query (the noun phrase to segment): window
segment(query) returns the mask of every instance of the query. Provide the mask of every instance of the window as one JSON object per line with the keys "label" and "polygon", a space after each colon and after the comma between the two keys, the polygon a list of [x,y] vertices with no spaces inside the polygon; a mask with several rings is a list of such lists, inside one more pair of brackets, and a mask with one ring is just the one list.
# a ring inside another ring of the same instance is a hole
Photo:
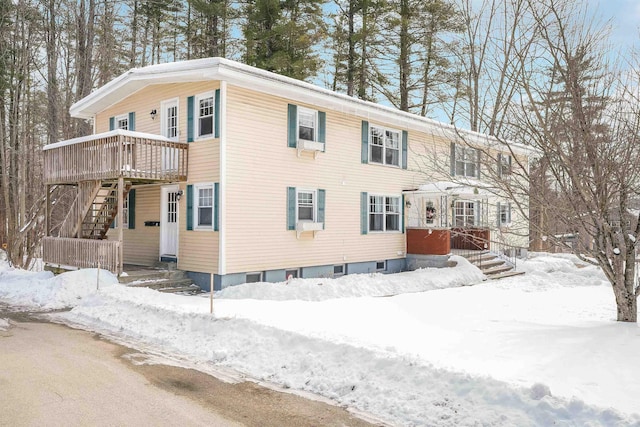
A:
{"label": "window", "polygon": [[502,203],[498,203],[497,207],[498,217],[498,227],[502,227],[507,226],[511,223],[511,207],[509,202]]}
{"label": "window", "polygon": [[122,225],[124,229],[129,229],[130,209],[129,211],[131,191],[132,193],[136,190],[131,190],[123,200],[123,209],[121,214],[118,214],[112,223],[111,228],[115,228],[118,226],[118,222],[119,218],[122,218]]}
{"label": "window", "polygon": [[376,271],[385,271],[386,269],[386,261],[377,261],[376,264]]}
{"label": "window", "polygon": [[315,222],[315,191],[298,190],[297,195],[297,221],[304,221]]}
{"label": "window", "polygon": [[369,231],[400,231],[400,197],[378,196],[373,196],[373,195],[369,197]]}
{"label": "window", "polygon": [[509,176],[511,173],[511,168],[512,160],[511,155],[499,154],[498,155],[498,160],[499,176]]}
{"label": "window", "polygon": [[429,200],[427,202],[426,200],[425,213],[425,223],[428,225],[433,225],[435,222],[436,213],[436,209],[434,205],[434,201]]}
{"label": "window", "polygon": [[317,112],[312,110],[301,107],[298,107],[298,139],[302,140],[311,141],[317,141]]}
{"label": "window", "polygon": [[199,95],[196,98],[196,137],[200,138],[203,137],[212,136],[214,132],[214,98],[213,93],[209,93],[205,94]]}
{"label": "window", "polygon": [[117,116],[115,119],[115,128],[117,129],[128,130],[129,126],[129,122],[128,115],[123,115],[121,116]]}
{"label": "window", "polygon": [[339,265],[334,265],[333,270],[333,276],[341,276],[345,274],[345,265],[343,264]]}
{"label": "window", "polygon": [[387,165],[396,166],[400,166],[400,133],[397,131],[383,128],[371,125],[370,128],[370,134],[369,141],[370,147],[369,151],[370,155],[369,161],[372,163],[377,163]]}
{"label": "window", "polygon": [[255,272],[253,273],[247,273],[246,276],[246,283],[253,283],[262,282],[262,272]]}
{"label": "window", "polygon": [[288,280],[294,278],[298,278],[299,276],[299,270],[297,269],[288,269],[290,270],[285,270],[285,278]]}
{"label": "window", "polygon": [[474,201],[456,201],[454,207],[454,227],[472,227],[476,225],[477,203]]}
{"label": "window", "polygon": [[171,100],[162,102],[162,135],[169,139],[178,140],[178,98]]}
{"label": "window", "polygon": [[202,185],[196,185],[194,197],[195,201],[194,212],[196,217],[195,220],[196,228],[207,229],[211,229],[213,225],[213,213],[214,187],[210,184],[206,184]]}
{"label": "window", "polygon": [[472,177],[477,178],[479,174],[478,153],[476,149],[469,147],[459,145],[455,145],[454,155],[455,159],[454,172],[453,170],[454,175],[459,176]]}

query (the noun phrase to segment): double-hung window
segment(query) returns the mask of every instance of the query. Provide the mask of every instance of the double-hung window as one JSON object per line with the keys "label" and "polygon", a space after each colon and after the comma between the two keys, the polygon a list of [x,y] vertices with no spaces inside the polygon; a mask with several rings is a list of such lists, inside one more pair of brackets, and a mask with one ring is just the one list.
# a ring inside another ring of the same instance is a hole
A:
{"label": "double-hung window", "polygon": [[455,202],[454,207],[454,227],[471,227],[475,226],[477,222],[477,218],[478,210],[477,202],[471,201],[460,200]]}
{"label": "double-hung window", "polygon": [[499,154],[498,155],[498,160],[499,176],[504,177],[508,177],[511,173],[511,168],[512,160],[511,155]]}
{"label": "double-hung window", "polygon": [[212,92],[196,96],[196,137],[200,138],[213,136],[214,132],[214,95]]}
{"label": "double-hung window", "polygon": [[298,107],[297,114],[298,112],[298,139],[306,141],[317,141],[317,130],[318,128],[317,111],[316,111],[301,107]]}
{"label": "double-hung window", "polygon": [[115,117],[115,128],[117,129],[128,130],[129,128],[129,116],[127,115],[123,115]]}
{"label": "double-hung window", "polygon": [[213,225],[213,212],[214,192],[214,188],[212,184],[204,184],[200,185],[196,185],[194,197],[195,205],[194,207],[195,221],[196,228],[203,229],[211,229]]}
{"label": "double-hung window", "polygon": [[369,162],[395,166],[400,166],[400,132],[395,130],[388,129],[373,125],[370,125],[370,132],[369,141],[370,147],[369,151],[370,155]]}
{"label": "double-hung window", "polygon": [[503,203],[498,203],[497,207],[498,219],[498,227],[503,227],[508,226],[511,222],[511,204],[508,202],[501,202]]}
{"label": "double-hung window", "polygon": [[369,231],[400,231],[400,198],[387,196],[369,195]]}
{"label": "double-hung window", "polygon": [[161,103],[162,113],[161,123],[162,129],[162,135],[169,139],[176,140],[178,139],[178,118],[179,120],[178,111],[178,99],[176,99],[165,101]]}
{"label": "double-hung window", "polygon": [[455,145],[455,175],[476,178],[478,177],[479,168],[478,159],[478,151],[473,148],[460,145]]}
{"label": "double-hung window", "polygon": [[311,222],[315,222],[316,215],[315,198],[315,191],[297,190],[297,219],[299,223],[304,221]]}

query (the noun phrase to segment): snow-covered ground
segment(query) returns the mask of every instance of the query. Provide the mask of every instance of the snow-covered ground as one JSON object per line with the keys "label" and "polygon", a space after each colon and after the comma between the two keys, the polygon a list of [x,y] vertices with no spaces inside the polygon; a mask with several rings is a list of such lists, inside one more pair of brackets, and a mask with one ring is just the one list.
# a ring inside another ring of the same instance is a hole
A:
{"label": "snow-covered ground", "polygon": [[96,291],[96,270],[85,270],[53,277],[47,273],[31,273],[0,266],[0,300],[30,309],[74,308],[70,312],[54,314],[60,320],[111,335],[136,346],[179,357],[206,370],[212,366],[236,371],[252,379],[274,383],[286,388],[308,391],[365,412],[394,425],[461,426],[551,426],[640,426],[640,372],[635,361],[640,353],[640,327],[616,322],[613,294],[600,269],[577,264],[575,258],[538,254],[519,266],[527,275],[484,283],[480,272],[460,258],[458,268],[421,270],[393,275],[355,275],[334,279],[299,279],[277,284],[246,284],[215,293],[213,316],[209,312],[209,295],[191,297],[161,294],[156,291],[120,286],[110,274],[101,271],[100,290]]}

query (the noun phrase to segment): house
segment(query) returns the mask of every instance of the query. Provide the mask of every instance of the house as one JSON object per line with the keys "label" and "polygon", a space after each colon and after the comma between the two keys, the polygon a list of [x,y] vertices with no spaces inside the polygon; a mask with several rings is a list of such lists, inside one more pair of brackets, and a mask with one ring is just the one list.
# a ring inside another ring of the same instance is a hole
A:
{"label": "house", "polygon": [[[290,277],[331,277],[349,273],[396,272],[406,269],[408,260],[436,262],[458,244],[488,247],[491,241],[507,239],[506,228],[528,229],[528,223],[512,208],[509,200],[483,191],[479,147],[499,154],[501,168],[509,166],[513,154],[526,164],[530,151],[519,143],[506,147],[483,135],[467,132],[465,138],[451,126],[381,105],[352,98],[316,86],[222,58],[209,58],[131,69],[70,107],[71,116],[93,122],[93,135],[44,146],[46,185],[73,185],[78,195],[64,222],[59,227],[49,223],[43,243],[43,258],[47,264],[82,267],[101,266],[120,274],[123,264],[153,265],[160,260],[175,261],[200,287],[220,289],[235,284],[258,281],[282,281]],[[512,247],[528,248],[526,231],[510,241]],[[450,236],[471,235],[458,243]]]}

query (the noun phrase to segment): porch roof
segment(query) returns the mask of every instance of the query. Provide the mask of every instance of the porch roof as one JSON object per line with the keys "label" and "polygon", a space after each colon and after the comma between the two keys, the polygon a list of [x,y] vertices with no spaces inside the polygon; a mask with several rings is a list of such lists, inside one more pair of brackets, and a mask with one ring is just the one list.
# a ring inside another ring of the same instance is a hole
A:
{"label": "porch roof", "polygon": [[473,180],[469,180],[466,182],[440,181],[427,183],[420,186],[414,190],[405,191],[405,194],[442,195],[465,198],[488,198],[492,193],[486,189],[486,186],[479,182]]}

